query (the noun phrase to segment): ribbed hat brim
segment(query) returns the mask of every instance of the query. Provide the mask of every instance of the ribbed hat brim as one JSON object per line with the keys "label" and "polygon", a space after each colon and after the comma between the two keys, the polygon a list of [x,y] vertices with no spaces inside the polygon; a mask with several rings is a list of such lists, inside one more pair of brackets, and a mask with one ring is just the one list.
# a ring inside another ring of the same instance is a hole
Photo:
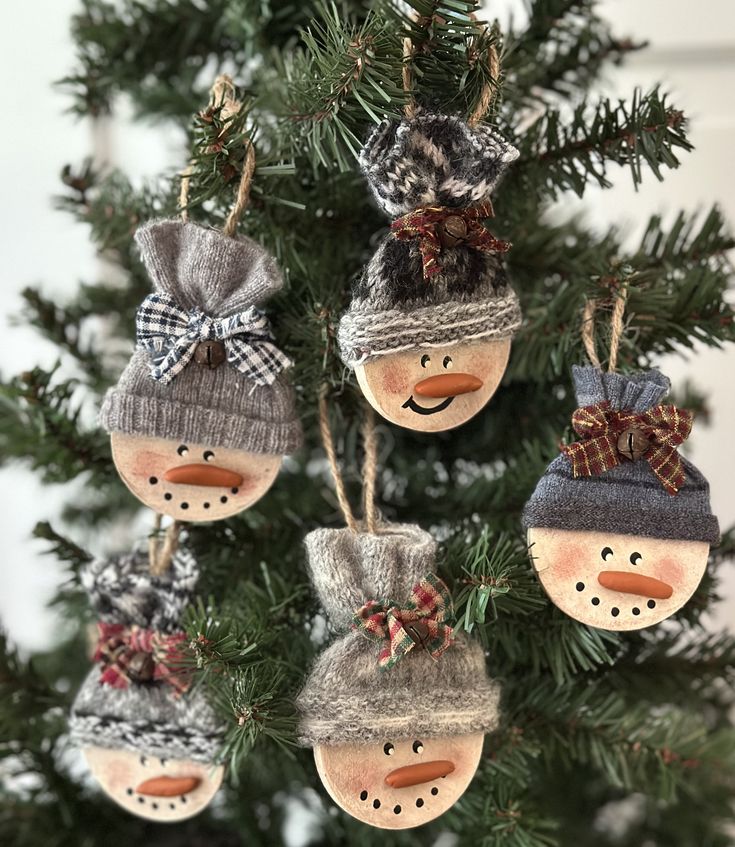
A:
{"label": "ribbed hat brim", "polygon": [[171,439],[199,443],[205,442],[209,445],[284,456],[295,451],[302,445],[302,429],[298,419],[279,421],[253,419],[242,414],[228,413],[222,410],[122,392],[114,388],[107,391],[98,419],[100,425],[108,432],[116,431],[136,435]]}
{"label": "ribbed hat brim", "polygon": [[512,289],[507,288],[496,297],[473,302],[453,301],[410,309],[392,309],[382,311],[351,309],[342,317],[338,330],[338,340],[341,356],[346,365],[354,367],[378,356],[415,349],[437,347],[480,340],[499,340],[512,337],[521,325],[522,316],[517,296]]}

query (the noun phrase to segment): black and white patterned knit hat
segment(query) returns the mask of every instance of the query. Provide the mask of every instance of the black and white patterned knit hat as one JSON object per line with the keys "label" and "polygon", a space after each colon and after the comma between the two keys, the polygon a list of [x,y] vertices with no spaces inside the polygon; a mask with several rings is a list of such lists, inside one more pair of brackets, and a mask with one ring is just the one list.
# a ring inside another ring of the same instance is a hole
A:
{"label": "black and white patterned knit hat", "polygon": [[[101,682],[101,668],[96,664],[84,681],[74,701],[69,722],[71,739],[79,747],[98,747],[127,750],[165,758],[213,762],[225,730],[199,688],[194,688],[180,694],[167,682],[130,682],[126,688],[117,688]],[[119,624],[150,629],[169,635],[180,630],[182,613],[191,602],[199,571],[193,556],[183,547],[174,554],[169,571],[156,577],[149,573],[148,553],[138,552],[93,562],[82,574],[82,581],[100,621],[106,624]]]}
{"label": "black and white patterned knit hat", "polygon": [[[353,289],[351,305],[339,323],[338,338],[342,358],[351,368],[377,356],[425,347],[437,347],[476,340],[498,340],[512,337],[522,322],[518,298],[510,286],[499,253],[481,251],[463,243],[441,249],[440,269],[427,280],[424,275],[423,257],[417,240],[400,240],[392,232],[384,238]],[[378,204],[392,216],[402,216],[427,206],[463,210],[486,203],[509,165],[520,155],[492,126],[471,126],[457,116],[422,113],[411,119],[383,121],[370,136],[361,153],[360,162]]]}
{"label": "black and white patterned knit hat", "polygon": [[[279,455],[294,452],[301,444],[301,427],[294,408],[293,392],[288,379],[289,360],[276,346],[266,318],[257,306],[281,289],[283,282],[277,263],[259,244],[246,237],[229,238],[219,231],[174,219],[149,222],[137,231],[135,238],[155,290],[142,304],[137,315],[138,347],[118,383],[107,392],[98,419],[105,430]],[[197,356],[197,347],[201,341],[215,342],[224,360],[211,368]]]}

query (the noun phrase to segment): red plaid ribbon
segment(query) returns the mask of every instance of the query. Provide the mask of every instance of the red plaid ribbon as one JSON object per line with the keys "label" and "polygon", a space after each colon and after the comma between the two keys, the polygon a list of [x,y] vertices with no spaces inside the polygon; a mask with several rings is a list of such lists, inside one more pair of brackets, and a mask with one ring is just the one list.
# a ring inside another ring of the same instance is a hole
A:
{"label": "red plaid ribbon", "polygon": [[620,434],[630,428],[638,429],[648,438],[650,445],[643,456],[668,493],[675,496],[685,480],[683,465],[676,448],[685,441],[691,431],[693,416],[691,412],[677,409],[674,405],[658,405],[643,413],[612,410],[608,401],[577,409],[572,416],[572,427],[584,440],[566,446],[561,449],[571,460],[574,476],[597,476],[618,465],[622,460],[616,445]]}
{"label": "red plaid ribbon", "polygon": [[435,660],[450,646],[452,638],[452,627],[445,623],[445,618],[452,615],[452,601],[447,587],[443,581],[433,574],[429,574],[413,587],[409,600],[402,607],[390,600],[370,600],[353,615],[353,627],[371,640],[386,642],[380,652],[378,660],[379,667],[384,670],[392,668],[402,657],[413,649],[416,643],[407,630],[413,629],[412,625],[422,624],[422,645]]}
{"label": "red plaid ribbon", "polygon": [[439,259],[442,249],[440,237],[440,226],[447,217],[458,217],[464,219],[467,229],[467,234],[461,241],[469,247],[486,252],[505,253],[511,248],[510,242],[497,239],[480,223],[483,219],[493,216],[493,209],[491,203],[487,202],[480,205],[468,208],[434,207],[425,207],[417,209],[399,218],[392,223],[391,229],[395,237],[400,240],[418,239],[422,258],[424,279],[428,279],[442,269]]}
{"label": "red plaid ribbon", "polygon": [[100,683],[124,690],[133,681],[128,669],[133,658],[140,653],[150,655],[154,663],[151,681],[164,682],[174,687],[177,693],[181,694],[188,689],[190,683],[186,669],[175,671],[170,667],[183,656],[179,647],[186,639],[185,632],[167,635],[137,626],[128,627],[122,624],[98,623],[99,637],[93,661],[102,664]]}

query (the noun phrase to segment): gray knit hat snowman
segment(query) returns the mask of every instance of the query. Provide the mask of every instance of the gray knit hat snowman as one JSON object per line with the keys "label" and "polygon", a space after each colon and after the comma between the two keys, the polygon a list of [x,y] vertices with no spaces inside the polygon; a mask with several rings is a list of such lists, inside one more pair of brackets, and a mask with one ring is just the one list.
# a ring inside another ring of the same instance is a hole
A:
{"label": "gray knit hat snowman", "polygon": [[282,277],[274,259],[259,245],[247,237],[230,238],[218,231],[178,220],[161,220],[143,225],[135,236],[155,290],[139,308],[136,321],[138,347],[118,383],[107,392],[98,420],[112,436],[113,454],[119,473],[133,493],[150,507],[181,520],[208,520],[225,517],[249,506],[265,492],[277,474],[283,455],[298,449],[302,439],[300,423],[295,414],[293,392],[286,373],[291,361],[276,347],[266,318],[257,306],[282,288]]}
{"label": "gray knit hat snowman", "polygon": [[376,533],[324,529],[311,532],[306,539],[309,573],[331,624],[343,633],[317,659],[298,698],[300,742],[313,747],[321,779],[337,803],[354,816],[372,825],[399,828],[418,825],[444,812],[463,793],[475,772],[482,748],[483,734],[498,727],[499,686],[487,678],[484,653],[479,645],[451,631],[451,601],[442,582],[436,576],[436,543],[430,534],[413,525],[385,525]]}
{"label": "gray knit hat snowman", "polygon": [[161,575],[151,575],[147,553],[140,552],[94,561],[82,574],[82,581],[98,618],[99,636],[94,665],[75,698],[69,722],[71,740],[83,750],[91,770],[110,797],[133,813],[155,820],[179,820],[197,813],[209,802],[221,783],[223,769],[213,764],[225,730],[200,689],[190,687],[190,680],[181,665],[181,650],[186,641],[181,622],[183,611],[192,601],[199,569],[188,550],[181,548],[173,555],[170,569]]}
{"label": "gray knit hat snowman", "polygon": [[[354,369],[366,398],[386,418],[405,427],[433,432],[455,426],[475,415],[495,391],[506,366],[511,338],[522,323],[518,298],[509,283],[500,257],[511,245],[493,237],[481,222],[493,214],[489,196],[519,152],[490,126],[472,126],[458,117],[424,112],[412,118],[384,120],[371,135],[361,153],[360,162],[378,204],[391,215],[398,216],[353,288],[351,304],[339,323],[338,340],[343,362]],[[438,405],[421,398],[443,398]]]}
{"label": "gray knit hat snowman", "polygon": [[710,546],[719,542],[719,524],[711,509],[708,482],[692,463],[678,454],[677,448],[689,434],[692,418],[689,413],[661,403],[671,387],[668,379],[656,369],[629,375],[603,372],[596,367],[573,367],[573,376],[578,406],[573,418],[575,430],[582,436],[550,464],[522,512],[535,567],[550,598],[572,617],[604,629],[635,629],[656,623],[672,614],[690,598],[703,575]]}

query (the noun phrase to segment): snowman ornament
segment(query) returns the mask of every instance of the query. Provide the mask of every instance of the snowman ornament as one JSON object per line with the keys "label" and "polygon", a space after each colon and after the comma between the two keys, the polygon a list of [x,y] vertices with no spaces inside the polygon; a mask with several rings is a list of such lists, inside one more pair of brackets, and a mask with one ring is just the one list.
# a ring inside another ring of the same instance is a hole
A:
{"label": "snowman ornament", "polygon": [[138,347],[117,384],[108,391],[101,408],[100,423],[110,433],[113,458],[121,478],[135,496],[152,509],[180,521],[206,521],[226,518],[251,506],[265,494],[277,476],[284,455],[301,446],[301,428],[294,409],[293,393],[285,374],[291,362],[275,345],[267,320],[257,305],[282,287],[282,278],[274,261],[258,244],[245,237],[229,238],[215,230],[173,219],[148,223],[135,233],[141,254],[156,289],[140,306],[136,320]]}
{"label": "snowman ornament", "polygon": [[347,813],[365,823],[381,829],[407,829],[433,820],[452,806],[467,789],[480,762],[485,733],[498,727],[499,687],[487,678],[483,649],[462,635],[455,635],[450,627],[451,601],[445,585],[434,574],[436,548],[433,538],[415,525],[386,525],[374,534],[349,530],[316,530],[306,537],[310,575],[332,625],[348,630],[319,656],[297,700],[300,715],[299,736],[302,744],[313,747],[317,771],[330,797]]}
{"label": "snowman ornament", "polygon": [[670,388],[669,380],[656,369],[631,375],[604,373],[595,367],[574,367],[573,375],[579,408],[573,415],[573,426],[582,439],[563,448],[561,455],[551,463],[524,509],[523,518],[533,565],[550,600],[570,617],[599,629],[623,631],[649,627],[671,616],[691,598],[703,576],[711,546],[719,541],[719,525],[711,510],[708,483],[701,473],[676,451],[691,430],[692,414],[661,403]]}
{"label": "snowman ornament", "polygon": [[99,618],[99,637],[95,654],[95,667],[90,671],[74,701],[69,723],[71,739],[81,749],[90,771],[105,794],[131,814],[156,822],[177,822],[198,814],[210,803],[221,785],[225,768],[215,762],[225,731],[200,690],[191,690],[188,675],[181,667],[181,654],[187,639],[180,627],[180,615],[191,600],[199,571],[190,553],[180,548],[174,555],[169,571],[159,576],[150,575],[147,555],[138,552],[92,563],[81,576]]}
{"label": "snowman ornament", "polygon": [[423,112],[410,119],[383,121],[371,135],[361,153],[360,162],[379,206],[396,218],[353,289],[351,304],[338,325],[339,350],[346,365],[354,370],[359,385],[369,403],[387,420],[407,428],[429,433],[455,428],[475,416],[495,393],[508,363],[511,339],[522,322],[518,299],[508,282],[501,258],[511,245],[492,236],[482,222],[494,215],[489,196],[519,152],[488,125],[471,126],[457,117]]}

